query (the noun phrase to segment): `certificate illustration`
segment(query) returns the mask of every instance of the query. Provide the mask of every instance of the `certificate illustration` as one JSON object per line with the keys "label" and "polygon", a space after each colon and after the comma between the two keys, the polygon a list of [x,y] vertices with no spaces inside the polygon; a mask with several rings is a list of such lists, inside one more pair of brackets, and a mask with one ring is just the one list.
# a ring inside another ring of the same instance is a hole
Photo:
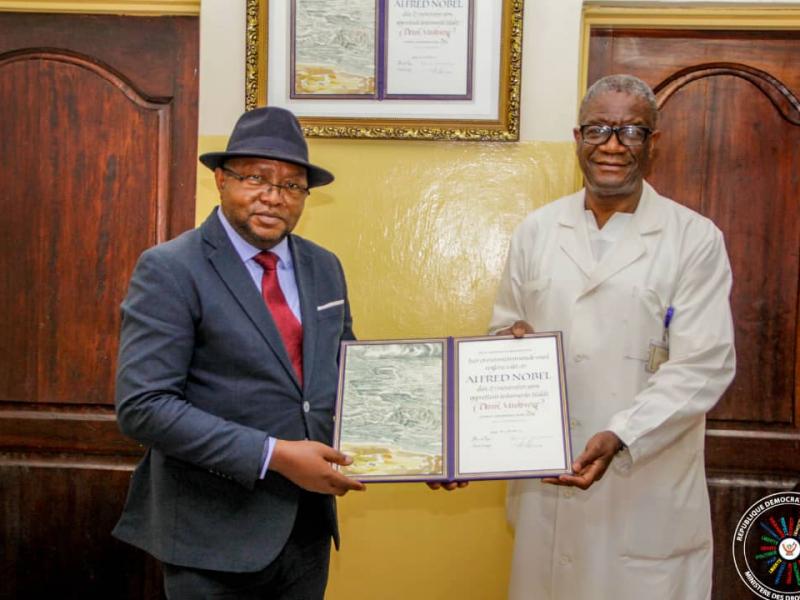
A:
{"label": "certificate illustration", "polygon": [[336,97],[343,98],[374,97],[376,93],[376,40],[378,12],[375,0],[293,0],[292,11],[293,50],[291,54],[293,78],[292,97]]}
{"label": "certificate illustration", "polygon": [[507,336],[342,342],[334,446],[353,457],[353,463],[341,471],[362,481],[437,481],[541,477],[570,472],[571,452],[560,332],[534,334],[518,340]]}

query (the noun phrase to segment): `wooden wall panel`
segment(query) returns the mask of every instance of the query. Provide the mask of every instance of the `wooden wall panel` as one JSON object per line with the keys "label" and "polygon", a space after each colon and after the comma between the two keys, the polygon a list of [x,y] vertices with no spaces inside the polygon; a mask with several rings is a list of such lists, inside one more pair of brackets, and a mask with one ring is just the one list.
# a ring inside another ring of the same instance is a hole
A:
{"label": "wooden wall panel", "polygon": [[[796,67],[796,60],[792,57],[798,37],[798,30],[774,30],[766,31],[691,29],[650,29],[602,28],[592,28],[591,34],[588,78],[589,84],[605,74],[618,73],[638,74],[653,86],[667,80],[679,70],[693,65],[717,62],[744,64],[754,68],[777,76],[789,90],[800,90],[800,71]],[[790,55],[787,60],[787,46]]]}
{"label": "wooden wall panel", "polygon": [[23,402],[108,404],[112,401],[119,316],[118,305],[139,252],[166,235],[158,216],[166,213],[169,157],[169,103],[149,103],[106,68],[63,52],[20,53],[0,61],[0,97],[9,99],[4,109],[23,118],[0,121],[0,162],[20,176],[10,185],[15,194],[5,196],[0,205],[6,218],[0,221],[0,270],[7,275],[0,280],[0,298],[14,306],[14,310],[0,310],[0,328],[11,336],[0,347],[0,362],[6,366],[0,379],[0,400]]}
{"label": "wooden wall panel", "polygon": [[17,600],[54,598],[65,599],[156,599],[162,597],[159,566],[155,560],[147,559],[138,550],[112,538],[109,533],[121,511],[130,474],[126,469],[57,467],[0,466],[0,495],[4,524],[2,560],[0,564],[0,598]]}
{"label": "wooden wall panel", "polygon": [[[800,161],[800,128],[789,122],[760,88],[741,76],[750,74],[734,67],[705,69],[701,78],[688,81],[672,95],[658,94],[663,107],[659,153],[662,157],[650,178],[655,187],[709,217],[724,231],[733,270],[735,286],[732,303],[736,326],[738,367],[736,379],[711,416],[722,421],[793,425],[795,403],[794,394],[796,351],[793,341],[797,328],[797,276],[800,271],[800,207],[796,200],[800,187],[791,177]],[[800,125],[800,111],[795,111]]]}

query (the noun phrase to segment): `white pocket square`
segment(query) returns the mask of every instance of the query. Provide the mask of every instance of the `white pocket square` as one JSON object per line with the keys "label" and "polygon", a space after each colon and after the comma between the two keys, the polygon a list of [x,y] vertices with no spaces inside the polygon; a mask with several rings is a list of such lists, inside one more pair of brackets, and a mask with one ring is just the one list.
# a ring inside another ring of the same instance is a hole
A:
{"label": "white pocket square", "polygon": [[317,309],[318,311],[322,311],[333,307],[343,305],[344,303],[344,299],[340,299],[318,306]]}

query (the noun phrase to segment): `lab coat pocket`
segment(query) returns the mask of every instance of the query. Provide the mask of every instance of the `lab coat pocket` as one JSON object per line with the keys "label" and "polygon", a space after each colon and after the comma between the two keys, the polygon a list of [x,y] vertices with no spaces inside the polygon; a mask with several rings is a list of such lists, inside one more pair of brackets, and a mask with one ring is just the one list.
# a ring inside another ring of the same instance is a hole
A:
{"label": "lab coat pocket", "polygon": [[627,511],[623,532],[622,553],[629,558],[664,559],[711,546],[710,511],[706,481],[704,475],[703,453],[673,449],[667,450],[653,461],[645,471],[641,470],[630,481],[632,485],[627,491],[626,498]]}
{"label": "lab coat pocket", "polygon": [[707,506],[696,504],[685,504],[677,507],[674,498],[652,494],[641,496],[625,528],[623,539],[623,554],[629,558],[664,559],[696,550],[710,545],[710,536],[707,531],[707,524],[709,519]]}
{"label": "lab coat pocket", "polygon": [[624,354],[626,358],[634,359],[646,362],[649,358],[651,340],[661,340],[664,332],[663,325],[663,320],[667,305],[659,296],[655,290],[648,288],[639,288],[634,286],[631,291],[629,306],[624,321],[626,329],[625,334]]}
{"label": "lab coat pocket", "polygon": [[545,318],[544,314],[545,310],[544,301],[546,295],[551,285],[551,278],[540,278],[538,279],[528,280],[521,285],[522,296],[522,302],[524,307],[526,320],[535,328],[534,320],[538,317],[540,321]]}

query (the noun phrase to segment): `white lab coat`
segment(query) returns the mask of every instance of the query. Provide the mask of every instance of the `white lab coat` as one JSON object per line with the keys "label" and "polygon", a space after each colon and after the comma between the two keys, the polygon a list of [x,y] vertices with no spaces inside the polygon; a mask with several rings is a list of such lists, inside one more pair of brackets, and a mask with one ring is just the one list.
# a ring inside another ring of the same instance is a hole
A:
{"label": "white lab coat", "polygon": [[[613,430],[629,448],[617,455],[602,480],[586,491],[527,480],[509,484],[508,513],[516,534],[509,594],[511,600],[627,600],[689,600],[710,598],[712,559],[711,521],[704,467],[705,413],[714,406],[734,376],[735,360],[730,306],[731,272],[721,232],[710,220],[664,197],[646,183],[637,209],[617,244],[595,265],[585,220],[583,191],[556,201],[530,214],[514,233],[494,309],[492,331],[525,319],[538,331],[563,330],[572,443],[576,457],[594,433]],[[645,370],[651,339],[660,340],[664,332],[664,315],[670,304],[675,310],[669,329],[669,358],[654,375]]]}

